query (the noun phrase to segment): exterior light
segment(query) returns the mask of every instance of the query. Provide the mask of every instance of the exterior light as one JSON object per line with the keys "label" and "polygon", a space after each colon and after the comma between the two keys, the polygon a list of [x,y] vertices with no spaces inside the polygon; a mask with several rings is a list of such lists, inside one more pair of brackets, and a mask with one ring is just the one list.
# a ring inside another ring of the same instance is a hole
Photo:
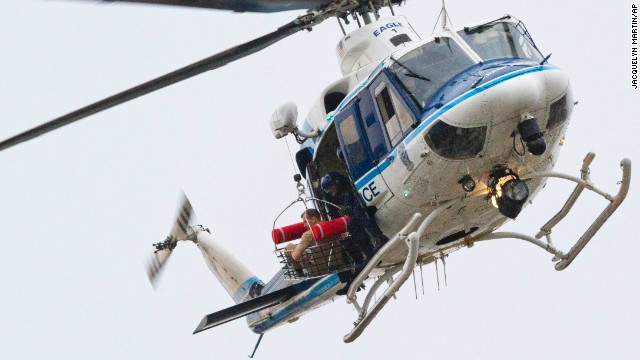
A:
{"label": "exterior light", "polygon": [[501,214],[509,218],[514,219],[518,216],[529,196],[529,190],[527,184],[519,178],[517,174],[510,169],[499,167],[495,168],[489,179],[488,186],[489,193],[488,198],[492,206],[496,207]]}
{"label": "exterior light", "polygon": [[475,188],[476,184],[472,177],[468,175],[463,176],[458,182],[458,183],[462,185],[463,190],[468,193],[473,191]]}
{"label": "exterior light", "polygon": [[504,196],[514,201],[519,202],[524,202],[528,198],[529,194],[528,187],[524,181],[517,179],[512,179],[505,183],[503,187]]}
{"label": "exterior light", "polygon": [[528,198],[529,194],[529,189],[525,182],[517,178],[507,181],[502,187],[502,194],[497,199],[497,203],[499,212],[508,218],[515,219],[521,211],[524,204]]}
{"label": "exterior light", "polygon": [[493,207],[498,208],[498,204],[496,198],[498,197],[496,196],[495,195],[490,197],[492,206],[495,206]]}

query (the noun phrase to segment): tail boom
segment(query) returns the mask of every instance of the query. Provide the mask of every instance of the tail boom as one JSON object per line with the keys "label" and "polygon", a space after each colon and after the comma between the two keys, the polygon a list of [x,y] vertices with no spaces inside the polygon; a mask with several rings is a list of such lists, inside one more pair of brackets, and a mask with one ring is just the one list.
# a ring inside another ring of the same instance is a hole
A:
{"label": "tail boom", "polygon": [[261,280],[234,256],[213,239],[208,229],[198,225],[190,227],[192,234],[190,234],[198,246],[209,268],[237,304],[248,300],[254,298],[259,295],[260,289],[265,285]]}

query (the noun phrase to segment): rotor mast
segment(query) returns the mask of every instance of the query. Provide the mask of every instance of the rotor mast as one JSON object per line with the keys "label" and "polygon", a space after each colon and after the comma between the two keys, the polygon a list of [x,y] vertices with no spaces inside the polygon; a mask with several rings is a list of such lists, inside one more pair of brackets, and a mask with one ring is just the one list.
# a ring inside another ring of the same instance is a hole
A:
{"label": "rotor mast", "polygon": [[[406,46],[421,39],[404,16],[396,15],[393,10],[393,5],[397,5],[401,2],[397,0],[379,0],[363,2],[347,14],[357,21],[358,28],[352,31],[345,32],[341,22],[340,23],[341,29],[344,36],[337,44],[336,53],[342,75],[345,76],[368,65],[382,60],[398,50],[399,46]],[[391,11],[391,16],[385,15],[381,17],[380,10],[388,6]],[[337,18],[349,24],[347,16]],[[364,24],[359,21],[361,17]]]}
{"label": "rotor mast", "polygon": [[[372,1],[362,1],[358,8],[353,9],[350,14],[357,23],[360,28],[380,19],[379,10],[386,6],[389,8],[392,16],[396,16],[393,7],[401,2],[397,0],[376,0]],[[346,36],[341,20],[347,25],[350,23],[346,14],[343,16],[336,16],[339,22],[342,31]],[[360,21],[359,15],[362,19],[362,24]],[[374,20],[372,18],[371,14],[373,14]]]}

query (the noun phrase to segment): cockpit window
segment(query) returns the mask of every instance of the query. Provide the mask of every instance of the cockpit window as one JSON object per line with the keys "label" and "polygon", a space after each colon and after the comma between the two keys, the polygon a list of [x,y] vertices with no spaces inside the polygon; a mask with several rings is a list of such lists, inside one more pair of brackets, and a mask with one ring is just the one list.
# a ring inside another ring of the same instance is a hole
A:
{"label": "cockpit window", "polygon": [[522,23],[514,24],[510,22],[494,22],[470,28],[466,28],[458,33],[467,43],[483,60],[487,60],[503,58],[520,58],[531,59],[538,62],[542,61],[544,57],[535,46],[526,29]]}
{"label": "cockpit window", "polygon": [[474,64],[473,60],[449,37],[440,37],[411,51],[398,59],[392,59],[393,64],[388,68],[396,77],[410,97],[420,109],[424,109],[429,100],[439,89],[460,72]]}
{"label": "cockpit window", "polygon": [[360,140],[360,136],[357,130],[355,120],[353,115],[349,115],[340,125],[340,131],[344,144],[345,150],[347,153],[347,157],[350,163],[355,165],[360,163],[364,158],[364,149],[361,141]]}
{"label": "cockpit window", "polygon": [[485,126],[469,128],[463,128],[450,125],[440,120],[438,120],[425,135],[425,140],[430,148],[438,155],[448,159],[457,160],[462,160],[472,158],[482,151],[486,137],[487,127]]}

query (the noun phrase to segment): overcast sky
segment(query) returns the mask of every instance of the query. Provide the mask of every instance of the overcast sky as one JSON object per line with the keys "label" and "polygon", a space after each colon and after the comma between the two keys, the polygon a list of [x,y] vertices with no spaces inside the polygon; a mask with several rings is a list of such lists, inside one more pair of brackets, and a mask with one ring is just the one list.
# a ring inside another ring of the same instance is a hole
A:
{"label": "overcast sky", "polygon": [[[181,244],[170,261],[157,292],[149,284],[143,267],[153,243],[164,239],[172,223],[181,187],[188,194],[199,219],[265,282],[279,269],[269,234],[276,215],[297,196],[286,142],[272,138],[268,123],[273,110],[284,101],[296,101],[303,116],[322,88],[340,76],[334,50],[341,34],[334,19],[309,32],[297,34],[253,56],[105,112],[0,153],[0,359],[241,359],[250,354],[257,338],[242,319],[193,336],[192,332],[204,315],[234,304],[207,268],[196,246]],[[418,271],[418,301],[410,279],[355,343],[342,343],[357,314],[342,298],[293,323],[267,333],[256,356],[260,359],[388,358],[392,356],[437,359],[636,359],[640,354],[638,199],[637,170],[626,202],[565,272],[555,271],[549,254],[527,243],[511,239],[486,242],[450,255],[447,264],[448,287],[437,290],[434,266],[424,267],[424,296]],[[276,29],[302,12],[261,15],[166,7],[66,1],[4,0],[0,1],[0,138],[5,138],[117,92]],[[577,105],[556,170],[577,176],[584,155],[591,150],[597,154],[591,169],[596,185],[615,194],[621,175],[619,163],[624,156],[639,161],[640,91],[631,89],[631,1],[459,1],[451,0],[447,3],[454,26],[491,20],[509,13],[524,21],[540,49],[570,76]],[[560,207],[573,186],[552,180],[529,208],[503,229],[533,233]],[[553,232],[558,247],[567,250],[607,203],[587,193],[563,226]],[[424,38],[432,33],[441,2],[413,0],[399,10]]]}

